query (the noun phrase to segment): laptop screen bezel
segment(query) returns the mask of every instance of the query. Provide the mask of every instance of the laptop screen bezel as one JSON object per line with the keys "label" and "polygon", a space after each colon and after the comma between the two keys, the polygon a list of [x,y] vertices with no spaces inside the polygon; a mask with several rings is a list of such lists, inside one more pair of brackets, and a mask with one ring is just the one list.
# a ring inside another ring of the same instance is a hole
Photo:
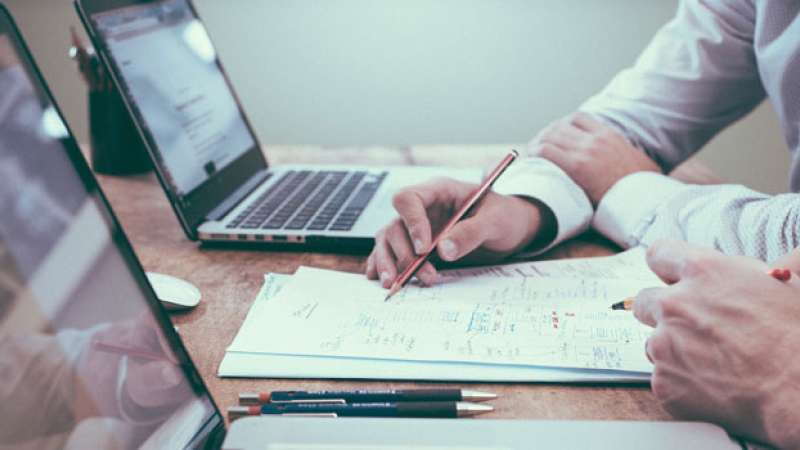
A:
{"label": "laptop screen bezel", "polygon": [[166,311],[154,292],[134,251],[108,201],[87,163],[76,140],[42,74],[8,9],[0,2],[0,35],[9,35],[25,70],[29,75],[34,88],[42,98],[47,99],[64,123],[67,133],[61,143],[74,170],[86,190],[88,197],[96,199],[98,207],[107,221],[111,238],[121,257],[143,296],[152,315],[181,365],[188,379],[198,392],[207,397],[215,412],[198,431],[189,446],[193,448],[203,448],[207,442],[220,442],[225,432],[224,421],[217,405],[178,335]]}
{"label": "laptop screen bezel", "polygon": [[[147,127],[141,126],[145,122],[137,107],[135,101],[125,89],[121,70],[114,61],[103,38],[95,29],[91,19],[93,15],[116,11],[121,9],[159,3],[164,0],[75,0],[75,4],[82,21],[103,63],[119,92],[153,162],[160,182],[187,236],[193,240],[197,240],[197,228],[208,218],[209,213],[232,195],[249,180],[267,170],[269,165],[261,146],[239,98],[219,58],[215,58],[215,63],[225,81],[254,145],[234,161],[187,194],[180,196],[168,181],[167,170],[162,164],[154,137]],[[186,0],[193,17],[203,24],[192,1]]]}

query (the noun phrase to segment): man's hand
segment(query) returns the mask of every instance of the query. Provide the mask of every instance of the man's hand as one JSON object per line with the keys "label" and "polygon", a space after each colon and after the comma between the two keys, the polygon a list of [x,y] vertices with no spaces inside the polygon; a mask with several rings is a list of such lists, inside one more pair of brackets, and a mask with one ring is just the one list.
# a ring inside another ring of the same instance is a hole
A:
{"label": "man's hand", "polygon": [[[374,249],[367,261],[366,274],[370,279],[379,279],[384,287],[389,287],[399,272],[406,268],[417,256],[426,252],[432,244],[433,239],[478,186],[446,178],[442,178],[405,189],[395,195],[393,203],[400,216],[377,233]],[[470,256],[487,260],[502,258],[526,246],[537,237],[548,238],[556,232],[550,210],[530,200],[489,192],[473,210],[471,215],[457,224],[439,244],[437,250],[439,257],[446,261],[454,261]],[[436,282],[437,274],[430,262],[426,262],[417,273],[417,277],[428,286]],[[545,223],[546,232],[538,233]]]}
{"label": "man's hand", "polygon": [[615,130],[595,120],[588,114],[577,112],[548,126],[533,139],[529,146],[532,156],[539,156],[549,160],[566,172],[586,193],[593,204],[597,205],[605,194],[617,181],[630,174],[643,171],[651,171],[660,172],[660,168],[642,151],[630,144],[627,139]]}
{"label": "man's hand", "polygon": [[[121,409],[132,415],[145,417],[160,412],[169,412],[190,397],[192,392],[175,358],[150,315],[142,315],[136,318],[113,324],[99,330],[89,339],[88,348],[83,350],[76,367],[79,398],[77,412],[78,417],[86,417],[94,415],[114,417]],[[103,344],[146,352],[163,359],[151,360],[129,355],[125,371],[121,371],[123,355],[103,349]],[[122,381],[122,390],[118,389]]]}
{"label": "man's hand", "polygon": [[720,424],[734,434],[787,449],[800,449],[800,357],[800,282],[795,278],[786,283],[774,279],[767,274],[768,267],[760,261],[743,257],[732,257],[677,241],[656,243],[648,252],[648,265],[671,287],[643,290],[637,297],[633,311],[639,320],[656,328],[648,341],[646,351],[655,366],[651,382],[652,391],[667,411],[682,419],[711,421]]}

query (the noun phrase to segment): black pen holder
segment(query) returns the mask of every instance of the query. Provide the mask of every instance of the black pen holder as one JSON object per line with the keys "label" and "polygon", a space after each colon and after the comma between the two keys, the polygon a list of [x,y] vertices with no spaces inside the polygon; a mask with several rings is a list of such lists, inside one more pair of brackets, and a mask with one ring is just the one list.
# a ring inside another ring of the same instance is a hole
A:
{"label": "black pen holder", "polygon": [[[126,175],[146,173],[153,169],[153,165],[140,135],[135,126],[132,118],[119,92],[114,84],[103,71],[98,71],[99,78],[90,83],[89,90],[89,131],[91,146],[91,163],[94,171],[101,174],[114,175]],[[95,67],[99,67],[99,61],[95,61]]]}

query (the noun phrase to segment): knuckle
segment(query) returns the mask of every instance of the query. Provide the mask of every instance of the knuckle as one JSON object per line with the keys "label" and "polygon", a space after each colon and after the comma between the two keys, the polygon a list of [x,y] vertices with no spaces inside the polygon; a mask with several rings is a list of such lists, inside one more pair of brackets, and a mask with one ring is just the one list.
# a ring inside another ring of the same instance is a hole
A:
{"label": "knuckle", "polygon": [[538,154],[542,157],[546,159],[553,160],[556,155],[556,151],[554,146],[547,144],[540,144],[538,148]]}
{"label": "knuckle", "polygon": [[400,191],[393,195],[392,199],[392,203],[395,209],[402,209],[412,203],[415,195],[411,188],[407,188]]}
{"label": "knuckle", "polygon": [[596,134],[592,134],[586,141],[587,150],[591,152],[597,152],[602,150],[605,146],[605,142],[602,135]]}
{"label": "knuckle", "polygon": [[716,264],[715,258],[713,256],[702,253],[688,256],[684,260],[681,269],[682,275],[689,277],[700,277],[710,272]]}
{"label": "knuckle", "polygon": [[615,139],[619,136],[616,130],[610,127],[604,127],[598,134],[599,138],[605,143],[610,142]]}
{"label": "knuckle", "polygon": [[670,344],[669,335],[662,331],[652,334],[648,341],[647,350],[655,365],[659,361],[663,361],[668,357],[670,350]]}
{"label": "knuckle", "polygon": [[674,294],[670,294],[661,299],[661,309],[662,317],[666,319],[669,318],[686,317],[687,306],[680,296]]}
{"label": "knuckle", "polygon": [[647,261],[651,261],[655,259],[660,252],[663,245],[665,245],[665,241],[660,240],[646,248],[646,257]]}
{"label": "knuckle", "polygon": [[664,375],[663,371],[657,366],[656,366],[651,377],[651,390],[658,401],[662,403],[666,402],[670,397],[670,389],[668,381]]}
{"label": "knuckle", "polygon": [[564,120],[568,123],[573,124],[574,124],[582,118],[583,113],[576,111],[566,116]]}

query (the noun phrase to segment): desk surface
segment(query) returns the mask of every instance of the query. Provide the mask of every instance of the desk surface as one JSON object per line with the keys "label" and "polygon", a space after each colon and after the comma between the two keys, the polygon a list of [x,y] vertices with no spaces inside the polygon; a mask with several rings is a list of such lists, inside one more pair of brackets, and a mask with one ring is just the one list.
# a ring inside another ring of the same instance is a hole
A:
{"label": "desk surface", "polygon": [[[238,392],[247,391],[289,389],[378,389],[430,385],[434,383],[337,381],[329,380],[221,379],[216,376],[218,366],[241,324],[267,272],[291,274],[301,265],[361,273],[366,259],[361,256],[200,248],[197,243],[187,240],[153,174],[130,177],[99,176],[100,182],[146,270],[170,274],[189,280],[201,289],[204,300],[194,311],[172,316],[188,349],[219,406],[223,409],[236,404]],[[497,410],[486,418],[663,420],[670,416],[656,404],[649,389],[640,387],[621,387],[520,384],[481,384],[471,387],[498,393],[500,397],[494,404]],[[508,146],[418,146],[401,148],[324,149],[313,147],[271,147],[267,149],[271,163],[301,162],[342,163],[357,161],[361,164],[386,165],[429,165],[488,166],[494,164],[508,150]],[[601,238],[587,235],[564,244],[544,256],[554,258],[606,255],[613,252],[613,247]],[[684,179],[714,181],[703,166],[688,164],[681,171]]]}

